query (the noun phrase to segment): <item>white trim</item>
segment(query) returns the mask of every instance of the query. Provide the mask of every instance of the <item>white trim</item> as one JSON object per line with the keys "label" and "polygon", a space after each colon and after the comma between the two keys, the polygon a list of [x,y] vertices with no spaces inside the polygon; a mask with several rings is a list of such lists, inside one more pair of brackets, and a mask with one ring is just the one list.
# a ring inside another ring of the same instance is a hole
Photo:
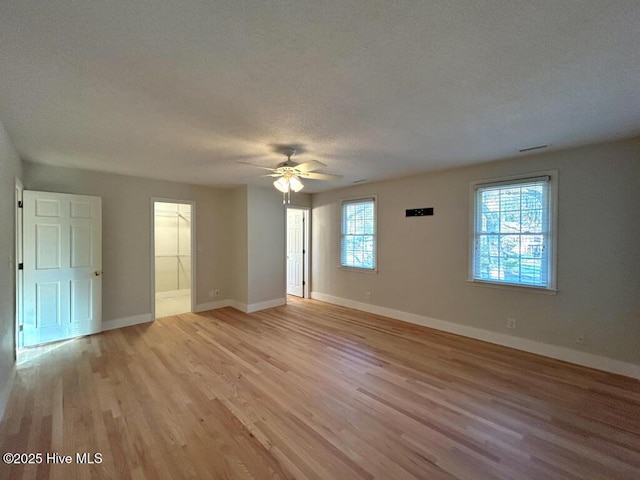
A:
{"label": "white trim", "polygon": [[[252,313],[257,311],[275,307],[285,305],[285,298],[279,298],[247,305],[230,299],[196,305],[194,312],[197,313],[227,307],[232,307],[246,313]],[[102,322],[102,327],[101,331],[106,331],[154,321],[151,313],[147,313],[138,315],[105,321]]]}
{"label": "white trim", "polygon": [[251,304],[247,305],[239,304],[239,302],[235,302],[238,306],[245,307],[245,309],[237,308],[247,313],[251,313],[259,311],[284,305],[286,304],[285,298],[277,298],[275,299],[269,300]]}
{"label": "white trim", "polygon": [[557,289],[552,289],[544,287],[539,287],[527,285],[516,284],[475,280],[466,280],[467,284],[476,287],[482,287],[525,292],[526,293],[530,293],[548,295],[557,295],[558,291]]}
{"label": "white trim", "polygon": [[229,306],[245,313],[253,313],[258,311],[276,307],[281,306],[286,304],[286,298],[277,298],[270,300],[264,301],[251,304],[247,304],[234,300],[226,300],[222,302],[211,302],[214,303],[225,303],[225,305],[219,305],[222,306]]}
{"label": "white trim", "polygon": [[229,300],[229,306],[235,309],[245,313],[248,313],[248,305],[235,300]]}
{"label": "white trim", "polygon": [[469,326],[431,318],[419,315],[324,294],[319,292],[311,292],[312,298],[318,300],[391,318],[463,336],[544,356],[587,367],[640,379],[640,365],[616,360],[611,358],[583,352],[567,348]]}
{"label": "white trim", "polygon": [[102,332],[115,329],[131,326],[139,324],[151,322],[153,321],[153,317],[151,313],[142,314],[133,316],[116,319],[108,320],[102,322]]}
{"label": "white trim", "polygon": [[23,325],[23,297],[24,293],[23,286],[23,270],[19,270],[19,264],[23,262],[23,258],[24,254],[23,249],[23,214],[24,208],[18,208],[18,202],[24,202],[24,186],[19,178],[15,178],[15,202],[14,206],[15,216],[14,222],[15,226],[14,237],[14,246],[15,254],[13,267],[15,271],[15,289],[14,293],[15,297],[14,303],[15,307],[15,321],[14,326],[15,330],[14,341],[14,360],[17,360],[17,353],[19,349],[23,347],[24,339],[24,334],[20,330],[21,325]]}
{"label": "white trim", "polygon": [[222,300],[220,301],[210,302],[196,305],[195,310],[194,308],[194,313],[197,313],[216,309],[220,308],[229,307],[233,306],[234,300]]}
{"label": "white trim", "polygon": [[370,269],[355,267],[351,267],[339,265],[337,268],[342,271],[347,272],[361,273],[368,274],[377,275],[379,270],[375,269]]}
{"label": "white trim", "polygon": [[12,391],[16,374],[16,370],[15,365],[12,365],[9,373],[8,378],[4,385],[0,389],[0,421],[2,421],[10,395]]}
{"label": "white trim", "polygon": [[311,286],[310,257],[311,258],[311,207],[305,207],[303,219],[304,221],[304,240],[303,244],[304,252],[303,257],[304,269],[303,282],[304,280],[303,291],[303,298],[310,298]]}

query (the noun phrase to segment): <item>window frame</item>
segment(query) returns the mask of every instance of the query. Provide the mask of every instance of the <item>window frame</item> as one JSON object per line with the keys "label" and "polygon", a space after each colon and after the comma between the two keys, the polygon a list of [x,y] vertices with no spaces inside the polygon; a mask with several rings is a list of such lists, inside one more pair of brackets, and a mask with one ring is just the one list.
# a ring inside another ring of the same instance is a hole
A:
{"label": "window frame", "polygon": [[[557,291],[557,260],[558,240],[557,235],[558,207],[558,170],[548,170],[523,174],[472,181],[469,186],[469,236],[468,277],[467,281],[470,285],[515,290],[555,295]],[[549,178],[548,188],[549,246],[547,272],[548,270],[548,286],[543,286],[497,281],[475,278],[476,224],[478,218],[477,191],[479,187],[504,184],[505,186],[520,184],[530,180],[545,176]]]}
{"label": "window frame", "polygon": [[[355,197],[345,198],[341,199],[339,205],[339,214],[338,251],[338,268],[342,270],[362,273],[377,274],[378,270],[378,199],[376,194],[370,195],[363,195]],[[344,232],[343,231],[344,217],[344,207],[346,204],[363,202],[366,201],[373,201],[373,211],[374,224],[373,235],[373,268],[362,267],[346,265],[342,265],[343,251],[342,253]]]}

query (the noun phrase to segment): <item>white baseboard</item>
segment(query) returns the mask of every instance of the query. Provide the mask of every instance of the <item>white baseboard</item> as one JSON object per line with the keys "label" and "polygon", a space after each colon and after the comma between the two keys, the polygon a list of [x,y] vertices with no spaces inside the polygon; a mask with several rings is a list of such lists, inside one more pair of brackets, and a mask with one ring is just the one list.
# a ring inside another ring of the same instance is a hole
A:
{"label": "white baseboard", "polygon": [[131,326],[143,323],[151,322],[153,320],[151,312],[150,313],[142,314],[123,318],[104,321],[102,323],[102,331],[105,331],[125,327]]}
{"label": "white baseboard", "polygon": [[270,308],[280,306],[285,304],[285,298],[279,298],[251,304],[247,304],[234,300],[230,299],[202,304],[197,305],[195,309],[195,313],[226,307],[231,307],[236,309],[245,313],[251,313]]}
{"label": "white baseboard", "polygon": [[[285,298],[280,298],[256,303],[248,305],[234,300],[228,299],[200,304],[196,305],[194,312],[196,313],[226,307],[232,307],[246,313],[251,313],[273,307],[280,306],[285,304]],[[102,322],[102,331],[110,330],[149,322],[153,320],[151,313],[110,320]]]}
{"label": "white baseboard", "polygon": [[279,298],[250,304],[246,304],[235,300],[230,300],[228,305],[236,309],[245,313],[253,313],[262,310],[279,306],[285,305],[285,298]]}
{"label": "white baseboard", "polygon": [[245,313],[248,313],[248,305],[244,303],[234,300],[230,300],[229,302],[229,306]]}
{"label": "white baseboard", "polygon": [[13,386],[15,378],[16,370],[15,365],[12,365],[9,373],[8,378],[0,388],[0,422],[3,419],[6,408]]}
{"label": "white baseboard", "polygon": [[194,312],[196,313],[226,307],[233,306],[234,300],[221,300],[219,301],[215,301],[196,305]]}
{"label": "white baseboard", "polygon": [[251,313],[263,310],[280,306],[285,305],[285,298],[279,298],[275,299],[259,302],[247,305],[245,312],[247,313]]}
{"label": "white baseboard", "polygon": [[311,298],[330,303],[371,313],[455,334],[552,358],[583,366],[640,379],[640,365],[625,362],[597,355],[501,333],[441,320],[401,311],[333,296],[317,292],[311,292]]}

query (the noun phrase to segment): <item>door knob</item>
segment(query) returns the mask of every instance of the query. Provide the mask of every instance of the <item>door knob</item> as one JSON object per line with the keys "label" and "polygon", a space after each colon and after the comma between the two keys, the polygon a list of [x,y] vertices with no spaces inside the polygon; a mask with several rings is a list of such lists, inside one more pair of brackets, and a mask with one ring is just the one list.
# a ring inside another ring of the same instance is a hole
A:
{"label": "door knob", "polygon": [[93,275],[97,277],[101,275],[104,272],[99,271],[95,271],[94,270]]}

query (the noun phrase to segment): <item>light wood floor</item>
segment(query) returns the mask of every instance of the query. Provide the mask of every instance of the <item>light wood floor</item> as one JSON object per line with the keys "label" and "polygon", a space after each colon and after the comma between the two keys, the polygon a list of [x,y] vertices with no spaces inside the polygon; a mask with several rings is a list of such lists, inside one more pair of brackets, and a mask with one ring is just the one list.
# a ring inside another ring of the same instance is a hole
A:
{"label": "light wood floor", "polygon": [[0,465],[0,478],[265,479],[283,478],[349,480],[378,478],[383,479],[636,479],[640,478],[640,382],[319,302],[295,300],[287,306],[248,315],[229,308],[162,319],[150,324],[112,331],[71,341],[20,366],[0,434],[0,452],[102,453],[103,463],[94,465]]}

